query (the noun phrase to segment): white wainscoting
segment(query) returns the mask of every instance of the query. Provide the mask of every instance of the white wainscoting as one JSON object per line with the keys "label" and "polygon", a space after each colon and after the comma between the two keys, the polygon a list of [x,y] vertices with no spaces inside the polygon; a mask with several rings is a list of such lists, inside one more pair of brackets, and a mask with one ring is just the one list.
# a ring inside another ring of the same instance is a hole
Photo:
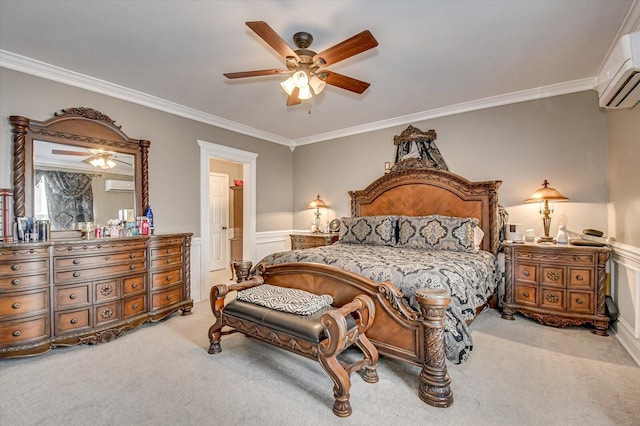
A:
{"label": "white wainscoting", "polygon": [[303,232],[305,231],[287,230],[282,230],[278,231],[256,232],[256,259],[253,259],[254,263],[260,260],[265,256],[272,253],[282,251],[286,251],[291,249],[290,234]]}
{"label": "white wainscoting", "polygon": [[191,271],[190,280],[191,296],[192,300],[197,301],[201,300],[203,294],[208,294],[207,292],[203,292],[202,285],[204,282],[206,285],[206,279],[202,280],[200,267],[201,259],[201,237],[193,237],[191,240],[191,250],[190,255]]}
{"label": "white wainscoting", "polygon": [[640,366],[640,248],[614,242],[612,246],[613,250],[610,261],[611,285],[611,294],[620,312],[618,320],[612,325],[615,335],[636,362]]}

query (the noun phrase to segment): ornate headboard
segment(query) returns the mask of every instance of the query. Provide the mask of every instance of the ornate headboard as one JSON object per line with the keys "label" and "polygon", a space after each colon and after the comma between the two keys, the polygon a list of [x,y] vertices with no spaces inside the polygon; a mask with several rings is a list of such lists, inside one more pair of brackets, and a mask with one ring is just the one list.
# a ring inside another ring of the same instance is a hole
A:
{"label": "ornate headboard", "polygon": [[435,214],[460,217],[475,217],[479,219],[479,225],[485,234],[481,248],[496,254],[499,247],[498,205],[498,190],[502,181],[471,182],[464,178],[448,171],[425,166],[421,159],[406,159],[396,164],[391,171],[374,181],[365,190],[350,191],[352,216],[394,215],[421,216]]}

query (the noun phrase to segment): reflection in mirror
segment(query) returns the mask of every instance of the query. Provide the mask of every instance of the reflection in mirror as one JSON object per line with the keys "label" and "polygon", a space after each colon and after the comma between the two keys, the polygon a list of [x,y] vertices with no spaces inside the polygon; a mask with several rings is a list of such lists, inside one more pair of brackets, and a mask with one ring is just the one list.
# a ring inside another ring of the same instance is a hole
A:
{"label": "reflection in mirror", "polygon": [[84,229],[87,223],[97,226],[105,226],[109,220],[122,218],[122,210],[135,211],[135,159],[133,155],[97,149],[34,140],[34,215],[36,219],[51,220],[51,230]]}

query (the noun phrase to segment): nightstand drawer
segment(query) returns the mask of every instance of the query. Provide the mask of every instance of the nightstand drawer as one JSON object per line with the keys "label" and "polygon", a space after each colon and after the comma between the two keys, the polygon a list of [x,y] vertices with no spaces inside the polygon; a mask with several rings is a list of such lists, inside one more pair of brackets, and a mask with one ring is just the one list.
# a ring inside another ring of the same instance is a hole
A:
{"label": "nightstand drawer", "polygon": [[585,292],[569,292],[569,298],[568,311],[577,313],[581,313],[592,314],[595,312],[593,304],[593,293]]}
{"label": "nightstand drawer", "polygon": [[569,287],[576,289],[582,288],[583,289],[593,289],[594,284],[594,280],[592,278],[592,271],[589,269],[569,269]]}
{"label": "nightstand drawer", "polygon": [[538,288],[533,286],[519,285],[515,285],[515,301],[524,305],[537,306],[537,294]]}
{"label": "nightstand drawer", "polygon": [[563,267],[545,266],[541,266],[541,275],[540,284],[546,286],[559,287],[563,288],[566,287],[565,280],[565,270]]}
{"label": "nightstand drawer", "polygon": [[517,281],[530,283],[534,284],[537,283],[537,265],[523,264],[521,263],[517,265],[515,278]]}
{"label": "nightstand drawer", "polygon": [[550,289],[546,288],[542,288],[541,291],[540,307],[547,309],[559,310],[561,311],[565,310],[565,292],[561,290]]}

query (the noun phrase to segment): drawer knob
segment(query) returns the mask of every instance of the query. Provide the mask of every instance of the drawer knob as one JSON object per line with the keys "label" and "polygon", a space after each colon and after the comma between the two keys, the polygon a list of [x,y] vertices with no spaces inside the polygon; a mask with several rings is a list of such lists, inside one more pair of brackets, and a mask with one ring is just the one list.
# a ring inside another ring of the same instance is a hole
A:
{"label": "drawer knob", "polygon": [[78,323],[78,319],[74,318],[70,320],[71,325],[72,324],[76,324]]}
{"label": "drawer knob", "polygon": [[13,279],[12,281],[12,285],[19,285],[21,282],[21,280],[16,278],[17,279]]}
{"label": "drawer knob", "polygon": [[169,249],[166,250],[166,253],[169,254],[173,251],[169,248]]}
{"label": "drawer knob", "polygon": [[113,289],[112,286],[107,285],[102,287],[101,286],[100,292],[103,296],[107,296],[112,293]]}
{"label": "drawer knob", "polygon": [[139,285],[138,283],[133,283],[132,286],[133,289],[137,288]]}
{"label": "drawer knob", "polygon": [[132,270],[133,270],[137,267],[134,265],[130,265],[129,269]]}
{"label": "drawer knob", "polygon": [[107,261],[111,260],[111,256],[105,256],[105,261]]}
{"label": "drawer knob", "polygon": [[73,294],[70,294],[69,298],[73,300],[74,300],[78,297],[76,293],[71,293]]}
{"label": "drawer knob", "polygon": [[172,262],[172,259],[167,259],[166,263],[169,264],[173,263]]}
{"label": "drawer knob", "polygon": [[15,337],[17,337],[21,336],[22,332],[20,330],[16,330],[11,334]]}
{"label": "drawer knob", "polygon": [[139,306],[138,304],[135,304],[131,307],[135,310],[137,310]]}
{"label": "drawer knob", "polygon": [[577,275],[576,278],[577,281],[582,281],[584,280],[583,276],[579,275]]}
{"label": "drawer knob", "polygon": [[172,295],[168,295],[167,298],[167,300],[171,300],[172,299]]}
{"label": "drawer knob", "polygon": [[131,258],[135,258],[135,253],[130,253],[129,257]]}
{"label": "drawer knob", "polygon": [[577,300],[576,298],[576,303],[579,304],[583,304],[584,302],[582,299],[578,298]]}
{"label": "drawer knob", "polygon": [[525,298],[528,298],[529,297],[529,293],[528,292],[524,292],[522,293]]}
{"label": "drawer knob", "polygon": [[71,275],[73,275],[73,277],[78,278],[76,277],[80,277],[81,273],[80,275],[80,272],[75,272]]}
{"label": "drawer knob", "polygon": [[166,279],[167,281],[171,281],[172,279],[172,277],[171,276],[167,276]]}
{"label": "drawer knob", "polygon": [[15,309],[19,309],[21,306],[22,305],[18,302],[16,302],[12,304],[12,308]]}
{"label": "drawer knob", "polygon": [[80,260],[78,259],[74,259],[72,263],[75,265],[76,265],[80,264]]}
{"label": "drawer knob", "polygon": [[16,271],[20,269],[21,267],[21,265],[17,264],[15,264],[11,266],[11,270]]}
{"label": "drawer knob", "polygon": [[531,273],[527,270],[524,270],[523,273],[524,276],[528,277],[530,274]]}

